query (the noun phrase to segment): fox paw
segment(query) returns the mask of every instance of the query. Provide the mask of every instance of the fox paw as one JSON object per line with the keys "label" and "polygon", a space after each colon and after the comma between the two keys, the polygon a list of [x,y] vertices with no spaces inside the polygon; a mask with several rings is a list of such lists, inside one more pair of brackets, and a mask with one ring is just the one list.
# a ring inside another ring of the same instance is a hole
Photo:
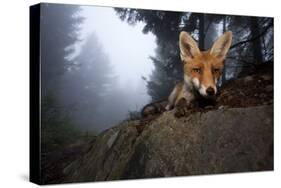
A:
{"label": "fox paw", "polygon": [[175,117],[179,117],[177,118],[182,117],[188,115],[190,112],[191,107],[192,109],[192,104],[190,103],[189,105],[187,102],[184,98],[182,99],[181,99],[175,107]]}
{"label": "fox paw", "polygon": [[179,107],[175,108],[175,114],[174,112],[175,117],[179,118],[184,116],[188,115],[189,112],[187,111],[189,111],[187,107],[188,106],[184,107],[178,108]]}

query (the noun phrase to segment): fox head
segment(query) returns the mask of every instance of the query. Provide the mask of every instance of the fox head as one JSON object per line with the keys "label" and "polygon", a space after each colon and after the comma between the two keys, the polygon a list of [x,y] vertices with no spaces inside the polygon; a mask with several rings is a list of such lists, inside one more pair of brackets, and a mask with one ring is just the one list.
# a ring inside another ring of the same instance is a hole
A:
{"label": "fox head", "polygon": [[216,40],[211,48],[207,51],[200,51],[197,44],[191,36],[184,31],[180,33],[179,40],[180,53],[181,59],[184,65],[184,78],[185,84],[189,85],[192,84],[194,88],[198,91],[200,95],[206,98],[213,97],[217,94],[217,82],[222,73],[224,64],[224,60],[229,49],[231,45],[232,39],[232,32],[226,32]]}

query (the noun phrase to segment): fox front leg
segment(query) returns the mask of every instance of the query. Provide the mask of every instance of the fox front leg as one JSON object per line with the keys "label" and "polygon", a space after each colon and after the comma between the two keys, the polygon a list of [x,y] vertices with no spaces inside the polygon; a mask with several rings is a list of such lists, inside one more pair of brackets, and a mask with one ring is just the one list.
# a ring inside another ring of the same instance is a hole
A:
{"label": "fox front leg", "polygon": [[171,93],[168,98],[168,103],[165,108],[167,111],[172,109],[173,108],[174,108],[176,101],[176,100],[178,96],[179,91],[180,89],[178,85],[176,85]]}
{"label": "fox front leg", "polygon": [[181,117],[185,116],[189,114],[192,108],[194,108],[194,103],[190,101],[188,101],[184,98],[181,98],[177,103],[175,106],[175,114],[173,114],[177,117]]}

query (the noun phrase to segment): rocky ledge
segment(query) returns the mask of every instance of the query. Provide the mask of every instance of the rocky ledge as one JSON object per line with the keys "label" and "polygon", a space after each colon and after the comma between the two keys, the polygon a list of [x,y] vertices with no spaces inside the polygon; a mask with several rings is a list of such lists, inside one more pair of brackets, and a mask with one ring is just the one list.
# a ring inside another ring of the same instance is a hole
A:
{"label": "rocky ledge", "polygon": [[140,135],[136,129],[139,121],[128,121],[106,131],[96,137],[95,141],[88,144],[86,152],[75,160],[70,163],[64,168],[63,172],[65,176],[64,181],[65,182],[98,181],[143,178],[196,175],[205,174],[273,170],[273,105],[263,105],[257,106],[238,108],[216,109],[205,112],[197,112],[192,114],[187,117],[175,118],[173,111],[165,112],[156,119],[145,126]]}

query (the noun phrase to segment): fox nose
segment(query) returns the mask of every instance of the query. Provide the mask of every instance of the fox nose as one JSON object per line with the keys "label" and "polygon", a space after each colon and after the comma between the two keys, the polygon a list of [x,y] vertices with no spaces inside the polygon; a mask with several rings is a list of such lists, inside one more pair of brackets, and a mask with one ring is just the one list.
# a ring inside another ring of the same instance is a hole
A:
{"label": "fox nose", "polygon": [[208,87],[206,91],[206,92],[209,96],[213,96],[215,94],[215,90],[211,87]]}

